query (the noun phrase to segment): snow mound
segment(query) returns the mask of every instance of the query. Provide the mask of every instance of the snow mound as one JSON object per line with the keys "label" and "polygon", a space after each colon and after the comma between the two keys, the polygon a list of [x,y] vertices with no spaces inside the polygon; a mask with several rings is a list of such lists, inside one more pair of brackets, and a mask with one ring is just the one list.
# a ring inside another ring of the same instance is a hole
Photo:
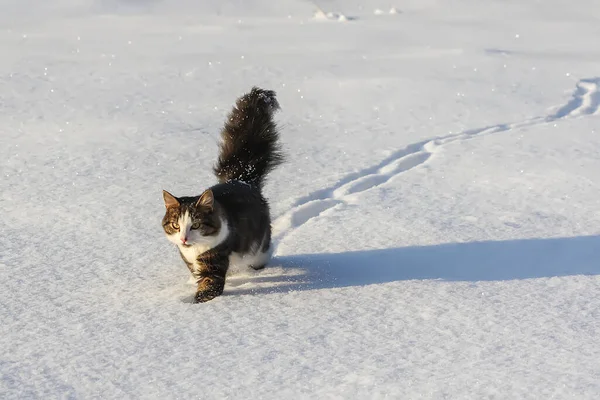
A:
{"label": "snow mound", "polygon": [[349,17],[341,13],[333,12],[327,12],[327,13],[320,9],[315,12],[314,17],[315,20],[319,20],[344,22],[354,19],[355,18]]}

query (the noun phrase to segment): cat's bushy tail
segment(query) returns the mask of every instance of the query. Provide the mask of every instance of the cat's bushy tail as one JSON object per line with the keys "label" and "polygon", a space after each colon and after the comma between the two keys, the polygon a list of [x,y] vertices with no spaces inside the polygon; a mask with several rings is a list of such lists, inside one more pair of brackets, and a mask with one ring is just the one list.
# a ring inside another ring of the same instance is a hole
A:
{"label": "cat's bushy tail", "polygon": [[258,186],[262,188],[266,175],[278,165],[282,163],[284,158],[279,143],[279,135],[277,127],[273,119],[273,115],[279,108],[275,92],[254,87],[250,92],[238,98],[221,132],[222,141],[218,160],[213,170],[220,183],[237,180]]}

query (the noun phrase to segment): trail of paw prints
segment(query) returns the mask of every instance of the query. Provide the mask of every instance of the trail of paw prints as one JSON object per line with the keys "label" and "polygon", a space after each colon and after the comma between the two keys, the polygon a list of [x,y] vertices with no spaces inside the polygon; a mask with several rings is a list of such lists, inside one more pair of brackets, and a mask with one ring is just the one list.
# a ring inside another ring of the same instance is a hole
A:
{"label": "trail of paw prints", "polygon": [[577,84],[571,99],[553,113],[546,116],[534,117],[526,120],[513,123],[503,123],[465,131],[415,143],[398,150],[378,164],[347,175],[336,183],[328,187],[320,189],[298,199],[289,210],[278,217],[273,223],[275,243],[279,243],[290,233],[310,220],[340,205],[347,204],[350,196],[364,192],[387,182],[393,178],[427,162],[435,152],[438,147],[454,142],[468,140],[474,138],[548,123],[590,115],[598,114],[600,109],[600,78],[581,79]]}

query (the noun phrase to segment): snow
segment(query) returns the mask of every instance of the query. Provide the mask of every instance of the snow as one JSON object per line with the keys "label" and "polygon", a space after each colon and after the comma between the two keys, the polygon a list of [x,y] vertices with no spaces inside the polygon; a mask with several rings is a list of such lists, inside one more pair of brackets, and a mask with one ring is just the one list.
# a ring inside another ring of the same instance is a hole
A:
{"label": "snow", "polygon": [[[600,69],[600,10],[593,2],[532,1],[408,0],[392,4],[377,0],[278,1],[70,0],[47,2],[0,0],[0,139],[0,397],[5,398],[384,398],[561,398],[596,399],[600,393]],[[216,181],[210,171],[216,155],[219,128],[235,99],[254,85],[276,90],[283,110],[278,115],[288,161],[271,175],[265,191],[273,209],[276,246],[272,264],[262,271],[238,271],[229,278],[224,295],[204,304],[190,304],[194,288],[186,284],[189,272],[161,230],[163,188],[176,195],[196,195]]]}

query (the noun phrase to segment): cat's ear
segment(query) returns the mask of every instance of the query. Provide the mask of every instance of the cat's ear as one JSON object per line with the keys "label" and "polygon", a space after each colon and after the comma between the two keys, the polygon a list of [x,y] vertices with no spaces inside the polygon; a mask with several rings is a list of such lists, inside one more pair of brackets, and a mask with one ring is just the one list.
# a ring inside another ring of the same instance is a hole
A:
{"label": "cat's ear", "polygon": [[176,197],[172,195],[168,192],[164,190],[163,191],[163,196],[166,208],[177,207],[180,205],[180,204]]}
{"label": "cat's ear", "polygon": [[201,195],[196,204],[197,207],[201,207],[208,208],[212,210],[214,206],[214,196],[212,190],[208,189]]}

